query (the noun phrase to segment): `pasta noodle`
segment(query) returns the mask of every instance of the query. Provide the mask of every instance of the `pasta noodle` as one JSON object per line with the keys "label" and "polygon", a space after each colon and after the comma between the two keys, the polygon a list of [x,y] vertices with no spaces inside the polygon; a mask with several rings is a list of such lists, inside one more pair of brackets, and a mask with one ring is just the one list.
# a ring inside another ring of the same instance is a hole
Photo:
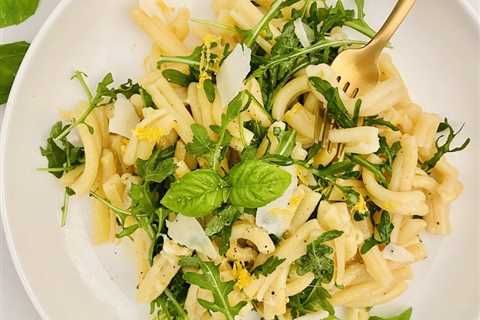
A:
{"label": "pasta noodle", "polygon": [[[48,168],[40,168],[56,176],[65,188],[61,224],[66,222],[69,197],[91,195],[91,239],[95,245],[132,241],[135,253],[138,281],[136,296],[139,303],[150,304],[153,319],[237,320],[246,319],[289,320],[336,318],[332,305],[346,308],[346,320],[369,320],[371,307],[386,303],[402,294],[413,277],[413,265],[429,255],[421,239],[424,232],[442,235],[451,233],[450,206],[463,190],[458,171],[445,157],[445,153],[463,150],[470,140],[459,147],[449,146],[457,134],[448,122],[412,102],[405,84],[389,55],[382,53],[378,59],[379,81],[371,90],[350,96],[339,85],[344,75],[338,75],[331,65],[340,52],[363,43],[347,39],[346,26],[370,36],[371,30],[364,20],[363,1],[354,1],[358,9],[345,11],[340,0],[334,7],[325,1],[213,0],[216,21],[199,20],[187,6],[175,9],[162,0],[142,0],[132,12],[132,18],[153,43],[144,63],[145,74],[138,80],[115,86],[110,73],[91,91],[82,72],[74,75],[89,97],[72,111],[61,112],[62,121],[55,124],[41,152],[48,160]],[[78,144],[69,134],[74,130],[80,137]],[[447,137],[437,138],[439,130],[447,132]]]}

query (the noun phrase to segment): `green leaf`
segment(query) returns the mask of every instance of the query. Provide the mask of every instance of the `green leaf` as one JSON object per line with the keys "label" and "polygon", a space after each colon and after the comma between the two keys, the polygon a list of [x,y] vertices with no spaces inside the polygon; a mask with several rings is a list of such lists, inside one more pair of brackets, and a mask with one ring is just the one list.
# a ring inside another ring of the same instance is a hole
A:
{"label": "green leaf", "polygon": [[376,154],[382,157],[386,160],[384,164],[382,166],[383,170],[387,172],[390,176],[392,171],[393,162],[401,148],[401,145],[399,141],[394,142],[390,147],[387,142],[385,137],[381,136],[380,135],[379,140],[380,147]]}
{"label": "green leaf", "polygon": [[386,186],[387,182],[385,177],[382,171],[382,169],[381,165],[374,164],[362,157],[358,155],[349,155],[348,157],[352,162],[361,166],[372,172],[374,174],[377,181],[384,186]]}
{"label": "green leaf", "polygon": [[331,230],[321,234],[318,238],[307,246],[307,253],[296,261],[297,268],[297,272],[299,275],[303,275],[309,272],[313,272],[315,276],[321,283],[327,283],[332,280],[334,271],[334,262],[329,256],[333,253],[333,249],[329,246],[323,244],[324,242],[332,240],[339,237],[343,234],[343,231],[335,230]]}
{"label": "green leaf", "polygon": [[290,184],[291,180],[290,174],[277,166],[270,164],[260,160],[247,160],[233,167],[230,172],[230,179],[232,187],[230,198],[231,203],[235,206],[249,208],[256,208],[261,207],[271,202],[281,196]]}
{"label": "green leaf", "polygon": [[345,128],[351,128],[356,126],[356,124],[347,110],[343,102],[340,97],[339,93],[338,88],[332,87],[329,82],[318,77],[310,77],[309,82],[315,89],[317,91],[323,95],[327,101],[327,115],[337,123],[340,127]]}
{"label": "green leaf", "polygon": [[328,300],[331,297],[327,290],[321,286],[321,281],[317,279],[310,285],[304,290],[300,293],[293,296],[289,297],[289,304],[291,308],[291,314],[293,318],[299,317],[306,314],[311,313],[317,312],[323,310],[327,311],[330,315],[334,315],[335,312],[333,307]]}
{"label": "green leaf", "polygon": [[258,147],[263,140],[267,133],[267,128],[263,127],[260,121],[254,120],[250,120],[245,122],[244,123],[244,127],[251,131],[254,135],[254,137],[251,143],[251,144]]}
{"label": "green leaf", "polygon": [[184,304],[188,291],[189,285],[183,278],[183,272],[178,272],[172,280],[169,285],[159,297],[150,303],[150,314],[153,315],[155,320],[169,320],[173,319],[184,320],[189,320],[188,316],[184,308]]}
{"label": "green leaf", "polygon": [[174,174],[177,167],[175,163],[173,158],[166,159],[162,161],[155,165],[150,166],[151,162],[153,165],[155,160],[155,154],[154,153],[147,163],[146,169],[144,177],[144,182],[150,182],[161,183],[168,177]]}
{"label": "green leaf", "polygon": [[[222,282],[220,276],[219,268],[212,262],[203,261],[197,257],[193,257],[189,259],[190,266],[194,263],[199,267],[202,273],[188,272],[184,274],[184,278],[188,283],[199,286],[199,287],[210,291],[213,296],[213,302],[205,301],[207,300],[197,299],[198,303],[210,311],[223,313],[227,320],[234,320],[234,317],[238,314],[240,310],[246,303],[245,301],[239,303],[234,306],[231,306],[228,300],[228,294],[233,291],[235,281]],[[182,258],[180,261],[181,265],[186,265],[181,263],[186,258]]]}
{"label": "green leaf", "polygon": [[0,28],[2,28],[13,25],[16,25],[24,21],[34,14],[38,8],[39,0],[2,0],[0,3]]}
{"label": "green leaf", "polygon": [[364,118],[364,125],[367,126],[384,126],[389,128],[394,131],[399,131],[400,129],[390,122],[376,116],[372,117],[368,117]]}
{"label": "green leaf", "polygon": [[[158,174],[165,175],[162,171],[167,170],[173,174],[172,169],[175,170],[176,169],[171,167],[171,161],[174,154],[174,148],[172,147],[162,149],[156,149],[152,154],[148,160],[144,160],[138,159],[136,163],[137,174],[141,177],[148,182],[154,182],[161,183],[164,179],[158,177]],[[167,160],[168,160],[166,164],[162,163]]]}
{"label": "green leaf", "polygon": [[374,234],[368,239],[364,243],[361,248],[360,253],[363,254],[367,253],[370,249],[376,245],[381,244],[385,244],[385,245],[390,243],[390,237],[394,227],[391,222],[390,215],[387,211],[382,211],[379,223],[372,222],[374,225]]}
{"label": "green leaf", "polygon": [[[8,96],[19,67],[29,47],[29,44],[25,42],[17,42],[8,44],[0,45],[0,105],[1,105],[7,102]],[[2,15],[1,8],[6,4],[0,4],[0,18]],[[16,3],[16,0],[11,1]]]}
{"label": "green leaf", "polygon": [[279,142],[277,147],[274,153],[283,156],[288,157],[291,155],[292,151],[295,146],[296,142],[296,131],[292,129],[290,130],[286,130],[281,132],[279,136]]}
{"label": "green leaf", "polygon": [[162,71],[162,75],[164,76],[166,80],[172,83],[179,85],[183,87],[186,87],[191,83],[195,81],[195,78],[191,77],[191,75],[188,75],[181,72],[175,69],[167,69]]}
{"label": "green leaf", "polygon": [[203,88],[207,98],[210,103],[212,103],[214,102],[216,93],[215,92],[215,86],[212,80],[210,79],[208,79],[203,82]]}
{"label": "green leaf", "polygon": [[369,317],[369,320],[410,320],[412,313],[412,309],[411,307],[409,308],[400,314],[396,316],[385,318],[386,317],[373,316]]}
{"label": "green leaf", "polygon": [[229,187],[219,174],[212,170],[208,169],[200,169],[188,173],[175,183],[173,183],[161,201],[163,205],[174,212],[181,213],[188,216],[197,217],[203,216],[209,214],[221,206],[224,201],[228,198],[229,191]]}
{"label": "green leaf", "polygon": [[[430,159],[422,163],[421,167],[424,171],[429,172],[434,168],[438,161],[442,158],[444,154],[458,152],[464,150],[469,144],[471,140],[470,137],[466,139],[461,146],[451,149],[451,144],[455,138],[462,130],[464,125],[456,132],[453,129],[449,123],[446,117],[444,121],[439,125],[439,129],[443,129],[442,132],[448,129],[448,136],[446,137],[443,135],[437,138],[436,143],[437,151],[434,156]],[[440,144],[441,139],[445,139],[444,143]]]}
{"label": "green leaf", "polygon": [[186,147],[188,153],[198,156],[202,156],[207,155],[213,153],[215,147],[215,143],[210,139],[206,128],[199,124],[192,124],[191,127],[193,134],[193,138],[192,142],[188,143]]}
{"label": "green leaf", "polygon": [[220,233],[224,227],[231,226],[240,216],[243,212],[243,208],[239,208],[231,206],[229,206],[216,213],[214,216],[207,224],[205,229],[206,235],[211,236]]}
{"label": "green leaf", "polygon": [[45,147],[40,147],[41,155],[47,158],[48,162],[48,168],[39,170],[49,172],[58,178],[59,178],[66,172],[85,162],[84,151],[84,147],[76,147],[67,140],[66,137],[58,141],[54,140],[56,136],[65,129],[65,128],[60,120],[52,126],[49,137]]}
{"label": "green leaf", "polygon": [[275,271],[276,268],[283,263],[286,259],[284,258],[279,258],[275,256],[270,256],[263,264],[256,267],[252,272],[252,274],[257,275],[262,275],[266,276],[270,274]]}

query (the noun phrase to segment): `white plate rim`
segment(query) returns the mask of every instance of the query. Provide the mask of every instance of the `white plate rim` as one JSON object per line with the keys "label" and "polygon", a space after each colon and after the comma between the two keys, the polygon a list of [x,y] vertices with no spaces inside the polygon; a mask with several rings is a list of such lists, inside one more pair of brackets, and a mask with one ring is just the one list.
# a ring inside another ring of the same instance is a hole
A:
{"label": "white plate rim", "polygon": [[41,44],[43,39],[49,31],[56,20],[63,12],[73,0],[62,0],[55,8],[41,27],[31,44],[18,71],[10,92],[6,107],[2,124],[2,129],[0,133],[0,215],[2,222],[7,247],[17,274],[29,298],[39,315],[41,319],[50,319],[39,300],[35,292],[32,288],[15,249],[15,245],[8,221],[6,192],[4,192],[5,180],[5,159],[4,155],[6,151],[6,144],[8,136],[8,130],[11,124],[12,108],[16,99],[18,89],[20,84],[27,74],[26,72],[36,51],[37,47]]}
{"label": "white plate rim", "polygon": [[[8,129],[11,125],[12,111],[12,107],[15,103],[18,89],[20,84],[27,74],[26,71],[31,63],[32,59],[45,36],[47,35],[55,21],[59,18],[67,7],[71,4],[73,0],[61,0],[41,27],[31,44],[27,53],[19,69],[10,93],[8,101],[5,107],[5,111],[2,124],[2,129],[0,133],[0,217],[2,221],[7,247],[9,252],[18,276],[30,300],[37,311],[41,319],[50,319],[39,300],[35,292],[32,288],[15,249],[15,245],[8,221],[6,192],[4,192],[5,180],[5,161],[6,143],[8,136]],[[472,6],[465,0],[457,0],[471,21],[475,24],[478,33],[480,36],[480,12],[478,15]]]}

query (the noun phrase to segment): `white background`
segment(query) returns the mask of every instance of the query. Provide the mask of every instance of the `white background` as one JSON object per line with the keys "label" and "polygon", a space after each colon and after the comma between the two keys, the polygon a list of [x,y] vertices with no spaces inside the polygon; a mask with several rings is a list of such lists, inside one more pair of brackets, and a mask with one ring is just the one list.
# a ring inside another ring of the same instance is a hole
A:
{"label": "white background", "polygon": [[[5,240],[2,227],[0,227],[0,319],[25,320],[38,320],[40,319],[24,290],[17,275],[8,251]],[[0,44],[23,40],[31,41],[43,22],[54,8],[61,0],[41,0],[40,7],[35,16],[31,18],[26,22],[21,25],[0,30]],[[473,8],[478,17],[480,15],[480,0],[464,0]],[[3,117],[3,107],[0,107],[0,131],[1,129],[1,120]]]}

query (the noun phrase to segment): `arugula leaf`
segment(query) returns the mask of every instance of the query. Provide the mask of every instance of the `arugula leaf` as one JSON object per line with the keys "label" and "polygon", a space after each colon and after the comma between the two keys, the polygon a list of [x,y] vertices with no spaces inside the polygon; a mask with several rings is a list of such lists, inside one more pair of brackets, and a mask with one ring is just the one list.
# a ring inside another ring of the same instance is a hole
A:
{"label": "arugula leaf", "polygon": [[381,136],[380,135],[379,141],[380,147],[376,154],[386,159],[385,163],[382,166],[383,170],[390,174],[391,174],[392,170],[393,162],[401,148],[401,145],[399,141],[394,142],[391,147],[388,144],[385,137]]}
{"label": "arugula leaf", "polygon": [[217,171],[219,164],[228,145],[231,138],[227,130],[227,126],[240,115],[241,112],[249,105],[250,101],[250,97],[248,93],[244,90],[237,94],[237,95],[228,105],[226,113],[222,114],[222,119],[221,126],[217,128],[211,128],[217,133],[219,137],[213,149],[210,160],[211,166]]}
{"label": "arugula leaf", "polygon": [[412,309],[411,307],[409,308],[400,314],[396,316],[385,318],[386,317],[373,316],[369,317],[369,320],[410,320],[412,313]]}
{"label": "arugula leaf", "polygon": [[37,9],[39,4],[39,0],[2,0],[0,3],[0,28],[2,28],[13,25],[16,25],[24,21],[34,14]]}
{"label": "arugula leaf", "polygon": [[268,29],[268,26],[272,19],[274,19],[280,12],[280,10],[286,6],[289,6],[299,1],[300,0],[277,0],[272,3],[268,11],[262,18],[256,26],[251,30],[245,33],[244,32],[245,37],[244,42],[249,48],[252,48],[255,42],[258,37],[264,30]]}
{"label": "arugula leaf", "polygon": [[[0,45],[0,105],[6,103],[13,83],[19,67],[29,47],[29,44],[25,42],[17,42],[13,43]],[[2,4],[0,4],[0,17],[2,17],[2,8],[1,10]]]}
{"label": "arugula leaf", "polygon": [[233,167],[230,172],[230,180],[232,187],[230,198],[232,205],[247,208],[256,208],[264,206],[282,195],[289,185],[291,181],[291,177],[289,173],[276,166],[260,160],[247,160]]}
{"label": "arugula leaf", "polygon": [[390,236],[392,231],[394,227],[391,222],[390,215],[387,211],[382,211],[380,220],[377,224],[372,218],[372,222],[375,226],[374,233],[370,238],[365,241],[360,250],[361,254],[365,254],[374,246],[380,244],[390,244]]}
{"label": "arugula leaf", "polygon": [[289,303],[291,310],[291,314],[293,318],[296,318],[306,314],[311,313],[317,312],[323,310],[327,311],[331,315],[335,314],[334,308],[328,300],[331,297],[327,290],[322,287],[320,279],[316,279],[313,283],[300,293],[293,296],[289,297]]}
{"label": "arugula leaf", "polygon": [[434,168],[437,163],[442,157],[445,153],[452,153],[464,150],[469,144],[471,140],[470,137],[466,139],[461,146],[451,149],[450,148],[451,144],[455,138],[462,130],[464,126],[462,126],[456,133],[453,129],[449,123],[446,117],[443,122],[439,125],[439,129],[443,129],[442,131],[448,130],[448,135],[445,140],[444,144],[440,144],[440,141],[446,136],[442,135],[436,139],[436,143],[437,151],[434,156],[430,159],[426,161],[421,164],[422,169],[428,173]]}
{"label": "arugula leaf", "polygon": [[155,320],[169,320],[174,319],[185,320],[189,320],[189,319],[184,309],[184,302],[185,302],[189,286],[183,278],[183,272],[178,272],[171,281],[168,288],[164,290],[163,294],[158,297],[150,303],[150,314],[153,315]]}
{"label": "arugula leaf", "polygon": [[340,97],[338,89],[331,86],[329,82],[318,77],[310,77],[309,82],[315,89],[317,91],[323,95],[327,101],[327,113],[328,117],[332,119],[342,128],[351,128],[356,126],[356,124],[353,120]]}
{"label": "arugula leaf", "polygon": [[246,303],[245,301],[240,302],[234,306],[231,306],[227,298],[230,292],[232,292],[235,284],[235,281],[221,282],[220,273],[218,267],[212,262],[203,261],[196,256],[188,259],[182,258],[179,263],[184,267],[187,260],[189,266],[195,265],[199,267],[202,273],[188,272],[184,273],[184,278],[188,283],[199,286],[199,287],[210,291],[213,296],[213,302],[208,301],[201,299],[197,300],[200,305],[213,312],[220,312],[225,316],[227,320],[234,320],[234,317],[238,314],[240,310]]}
{"label": "arugula leaf", "polygon": [[48,167],[39,169],[41,171],[45,171],[49,172],[59,179],[63,174],[71,170],[77,166],[85,162],[84,148],[75,146],[68,141],[66,137],[58,141],[54,138],[65,129],[61,121],[59,121],[53,125],[50,131],[50,134],[45,147],[40,147],[41,155],[47,158],[48,162]]}
{"label": "arugula leaf", "polygon": [[291,154],[296,142],[296,131],[292,129],[290,130],[286,130],[281,132],[278,138],[279,138],[279,142],[274,154],[277,154],[281,156],[289,157]]}
{"label": "arugula leaf", "polygon": [[323,244],[324,242],[332,240],[339,237],[343,234],[343,231],[335,230],[331,230],[321,234],[318,238],[307,246],[307,253],[296,261],[297,271],[298,275],[303,275],[309,272],[313,272],[316,278],[322,283],[329,283],[333,277],[334,267],[333,260],[328,256],[333,253],[333,249],[329,246]]}
{"label": "arugula leaf", "polygon": [[375,36],[376,32],[365,20],[364,5],[364,0],[355,0],[355,1],[357,8],[357,14],[356,18],[345,22],[345,25],[365,35],[370,38],[372,38]]}
{"label": "arugula leaf", "polygon": [[374,117],[365,117],[364,120],[364,125],[367,126],[384,126],[389,128],[394,131],[399,131],[400,129],[390,122],[376,116],[372,116]]}
{"label": "arugula leaf", "polygon": [[243,212],[243,208],[239,208],[231,206],[228,206],[217,213],[216,213],[212,219],[206,224],[205,232],[207,236],[211,236],[220,233],[224,228],[232,225],[240,216]]}
{"label": "arugula leaf", "polygon": [[267,133],[267,128],[263,127],[260,121],[254,120],[251,120],[244,122],[244,127],[249,130],[254,134],[254,138],[252,140],[251,145],[253,145],[257,147],[260,145]]}
{"label": "arugula leaf", "polygon": [[190,83],[195,82],[196,79],[190,74],[187,75],[175,69],[167,69],[162,71],[162,75],[164,76],[166,80],[172,83],[179,85],[183,87],[187,87]]}
{"label": "arugula leaf", "polygon": [[192,142],[188,143],[186,147],[188,153],[193,155],[200,156],[208,155],[212,154],[215,148],[215,143],[209,137],[207,130],[201,125],[196,123],[191,125],[191,127],[193,134],[193,138]]}
{"label": "arugula leaf", "polygon": [[213,103],[215,99],[216,94],[215,91],[215,86],[212,80],[210,79],[208,79],[203,82],[203,88],[207,98],[210,103]]}
{"label": "arugula leaf", "polygon": [[257,276],[262,275],[266,276],[270,274],[275,271],[276,268],[283,263],[286,259],[284,258],[279,258],[275,256],[271,256],[261,265],[257,266],[252,272],[252,274],[257,275]]}
{"label": "arugula leaf", "polygon": [[354,163],[359,165],[367,169],[372,172],[375,176],[376,180],[378,180],[381,185],[386,186],[387,182],[385,177],[382,171],[382,166],[380,165],[374,164],[362,157],[358,155],[348,155],[347,157]]}
{"label": "arugula leaf", "polygon": [[172,184],[160,203],[172,211],[193,217],[199,217],[209,214],[222,205],[223,202],[228,198],[229,192],[229,188],[227,184],[218,173],[210,169],[200,169],[188,173],[179,180]]}

